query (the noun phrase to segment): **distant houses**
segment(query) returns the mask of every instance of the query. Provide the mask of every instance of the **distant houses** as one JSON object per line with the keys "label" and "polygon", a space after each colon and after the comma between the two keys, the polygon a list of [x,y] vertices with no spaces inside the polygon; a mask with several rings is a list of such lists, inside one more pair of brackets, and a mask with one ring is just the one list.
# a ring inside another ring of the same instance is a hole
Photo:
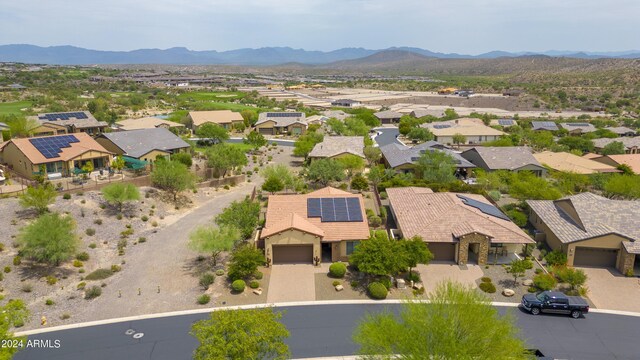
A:
{"label": "distant houses", "polygon": [[185,125],[172,121],[162,119],[154,117],[145,117],[143,118],[133,119],[129,119],[118,121],[116,124],[117,129],[123,131],[145,129],[159,128],[172,129],[176,129],[180,130],[185,129]]}
{"label": "distant houses", "polygon": [[627,127],[621,126],[617,127],[605,127],[604,129],[608,130],[612,132],[621,137],[632,137],[637,135],[637,131],[633,129]]}
{"label": "distant houses", "polygon": [[264,112],[259,114],[258,120],[254,126],[258,132],[264,135],[300,135],[306,132],[308,125],[305,113],[301,112]]}
{"label": "distant houses", "polygon": [[579,174],[587,174],[604,173],[621,172],[614,167],[566,152],[556,152],[544,151],[546,152],[537,153],[533,155],[538,162],[545,166],[558,171],[578,173]]}
{"label": "distant houses", "polygon": [[411,147],[405,146],[397,143],[393,143],[380,147],[382,155],[382,160],[387,168],[390,168],[402,173],[412,173],[415,169],[415,164],[418,160],[425,152],[436,151],[444,152],[453,158],[458,173],[463,176],[467,176],[468,169],[476,167],[475,165],[466,160],[458,153],[453,151],[447,147],[435,141],[430,141]]}
{"label": "distant houses", "polygon": [[31,130],[34,136],[43,136],[69,134],[83,132],[92,135],[96,135],[105,131],[109,124],[102,121],[98,121],[89,111],[76,111],[74,112],[42,113],[30,118],[39,123],[39,126]]}
{"label": "distant houses", "polygon": [[636,174],[640,174],[640,154],[629,154],[607,155],[602,155],[592,154],[589,158],[591,160],[615,167],[622,165],[626,165]]}
{"label": "distant houses", "polygon": [[490,171],[504,170],[516,172],[523,171],[529,171],[538,176],[545,176],[547,172],[546,168],[542,166],[534,156],[530,147],[475,147],[461,153],[462,157],[476,166],[486,171]]}
{"label": "distant houses", "polygon": [[383,111],[374,113],[374,116],[380,120],[382,124],[396,124],[400,122],[400,118],[404,115],[400,113],[395,111],[391,111],[387,110],[388,111]]}
{"label": "distant houses", "polygon": [[619,138],[600,138],[592,140],[595,146],[596,151],[602,151],[605,147],[611,143],[616,142],[621,142],[624,146],[626,154],[636,154],[640,153],[640,137],[621,137]]}
{"label": "distant houses", "polygon": [[311,159],[317,159],[326,158],[335,159],[347,155],[354,155],[363,158],[365,158],[363,150],[364,148],[364,138],[361,136],[325,136],[322,142],[316,144],[308,156]]}
{"label": "distant houses", "polygon": [[244,120],[240,113],[229,110],[216,110],[214,111],[191,111],[188,115],[188,120],[191,129],[195,132],[199,126],[207,123],[214,124],[221,126],[228,130],[232,129],[235,124],[244,123]]}
{"label": "distant houses", "polygon": [[559,128],[556,122],[552,121],[532,121],[531,123],[533,132],[534,131],[544,130],[551,131],[555,131],[559,130]]}
{"label": "distant houses", "polygon": [[96,141],[101,144],[104,148],[116,154],[143,161],[150,163],[154,161],[159,157],[169,157],[171,154],[188,150],[191,146],[180,138],[165,128],[152,128],[108,133],[102,134],[96,138]]}
{"label": "distant houses", "polygon": [[592,124],[583,122],[575,122],[573,123],[560,123],[560,126],[568,131],[570,135],[582,135],[587,133],[594,132],[598,129]]}
{"label": "distant houses", "polygon": [[430,130],[435,137],[436,141],[442,144],[450,145],[454,144],[454,135],[461,135],[465,137],[466,141],[460,145],[469,144],[480,144],[496,140],[506,133],[484,125],[481,119],[473,118],[462,118],[460,119],[422,124],[421,126]]}

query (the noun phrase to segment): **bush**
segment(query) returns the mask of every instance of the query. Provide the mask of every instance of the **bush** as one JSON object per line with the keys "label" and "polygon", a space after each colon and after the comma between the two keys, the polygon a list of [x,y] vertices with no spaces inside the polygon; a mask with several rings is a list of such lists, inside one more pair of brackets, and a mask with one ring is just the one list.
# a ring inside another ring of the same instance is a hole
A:
{"label": "bush", "polygon": [[258,281],[254,280],[250,282],[249,285],[250,288],[255,289],[259,288],[260,284]]}
{"label": "bush", "polygon": [[97,225],[102,225],[103,222],[102,219],[95,219],[93,223]]}
{"label": "bush", "polygon": [[88,253],[87,252],[83,252],[76,255],[76,259],[82,261],[88,261],[90,257]]}
{"label": "bush", "polygon": [[215,275],[214,275],[210,273],[206,273],[202,275],[201,274],[199,281],[199,286],[203,287],[204,290],[208,290],[209,286],[213,284],[215,280]]}
{"label": "bush", "polygon": [[527,288],[527,291],[530,293],[536,293],[538,289],[536,287],[532,286],[531,286]]}
{"label": "bush", "polygon": [[332,284],[334,287],[339,285],[342,283],[338,280],[334,280],[332,283]]}
{"label": "bush", "polygon": [[121,271],[121,266],[120,266],[116,264],[112,265],[111,266],[111,272],[113,273]]}
{"label": "bush", "polygon": [[331,263],[329,270],[330,276],[336,278],[342,278],[345,276],[346,272],[346,265],[341,262]]}
{"label": "bush", "polygon": [[263,274],[261,271],[256,271],[253,275],[253,277],[257,280],[262,280],[264,275]]}
{"label": "bush", "polygon": [[148,221],[149,218],[147,217],[149,216],[143,215],[141,218],[142,221],[144,222]]}
{"label": "bush", "polygon": [[222,269],[218,269],[217,271],[216,269],[215,275],[220,276],[224,275],[224,270]]}
{"label": "bush", "polygon": [[201,305],[204,305],[210,302],[210,296],[206,294],[202,294],[204,295],[200,295],[197,299],[197,303]]}
{"label": "bush", "polygon": [[102,292],[102,289],[98,286],[93,286],[91,287],[85,291],[85,299],[89,300],[100,296]]}
{"label": "bush", "polygon": [[65,320],[70,318],[71,316],[71,315],[67,313],[63,313],[60,317],[61,320]]}
{"label": "bush", "polygon": [[154,227],[157,227],[158,225],[157,221],[152,221],[151,225]]}
{"label": "bush", "polygon": [[48,306],[54,305],[56,303],[51,299],[46,299],[45,304]]}
{"label": "bush", "polygon": [[50,276],[52,275],[46,277],[46,281],[48,285],[55,285],[57,283],[58,279],[54,276]]}
{"label": "bush", "polygon": [[83,290],[86,286],[86,282],[81,282],[77,285],[77,289],[79,290]]}
{"label": "bush", "polygon": [[376,299],[385,299],[387,296],[388,291],[386,287],[382,283],[378,282],[372,282],[368,287],[368,291],[371,298]]}
{"label": "bush", "polygon": [[388,277],[384,277],[380,279],[379,282],[384,285],[387,290],[390,290],[392,286],[392,282],[390,278]]}
{"label": "bush", "polygon": [[486,283],[491,283],[492,281],[493,280],[489,277],[482,277],[481,280],[481,282]]}
{"label": "bush", "polygon": [[555,274],[561,282],[570,284],[572,290],[578,288],[583,285],[587,281],[587,277],[583,270],[579,269],[564,267],[558,267],[553,270]]}
{"label": "bush", "polygon": [[522,227],[526,226],[528,220],[526,214],[518,210],[509,210],[511,211],[507,211],[507,215],[512,219],[514,223],[520,227]]}
{"label": "bush", "polygon": [[79,260],[77,260],[77,259],[73,261],[73,266],[79,268],[79,267],[83,267],[83,262]]}
{"label": "bush", "polygon": [[557,283],[555,277],[549,274],[541,274],[534,276],[533,280],[534,286],[542,291],[545,291],[554,289]]}
{"label": "bush", "polygon": [[142,243],[146,242],[147,238],[146,240],[146,237],[139,237],[138,239],[138,243]]}
{"label": "bush", "polygon": [[96,231],[95,229],[91,228],[87,228],[85,232],[87,234],[85,235],[91,236],[95,235]]}
{"label": "bush", "polygon": [[499,191],[495,190],[492,190],[488,192],[489,197],[493,200],[495,201],[499,201],[501,197],[501,193]]}
{"label": "bush", "polygon": [[28,293],[32,292],[33,288],[31,284],[28,283],[24,283],[21,287],[21,291]]}
{"label": "bush", "polygon": [[548,265],[553,266],[557,266],[566,265],[567,261],[567,257],[566,254],[565,254],[560,251],[554,250],[545,255],[545,259]]}
{"label": "bush", "polygon": [[239,293],[243,292],[245,289],[246,285],[244,281],[240,279],[238,279],[233,282],[231,286],[233,291]]}
{"label": "bush", "polygon": [[113,273],[111,269],[104,268],[100,268],[87,275],[84,280],[91,280],[89,281],[98,280],[102,280],[108,278],[113,275]]}
{"label": "bush", "polygon": [[9,266],[5,266],[4,269],[4,273],[10,273],[11,271],[11,267]]}
{"label": "bush", "polygon": [[414,283],[422,281],[421,280],[421,278],[419,274],[415,272],[411,271],[413,272],[408,273],[406,277],[406,280],[409,281],[413,281]]}
{"label": "bush", "polygon": [[375,215],[368,218],[369,225],[375,228],[381,226],[382,222],[382,220],[379,216]]}
{"label": "bush", "polygon": [[490,282],[482,282],[479,286],[479,287],[483,292],[488,293],[494,293],[496,292],[496,288],[494,284]]}
{"label": "bush", "polygon": [[357,288],[359,286],[359,282],[355,280],[350,282],[350,286],[353,288]]}
{"label": "bush", "polygon": [[63,199],[67,200],[71,199],[71,195],[69,193],[65,193],[63,196]]}
{"label": "bush", "polygon": [[385,198],[386,200],[388,196],[386,192],[382,191],[384,192],[380,192],[379,195],[379,197],[384,200]]}
{"label": "bush", "polygon": [[542,269],[536,268],[538,269],[535,269],[534,273],[537,275],[542,273],[543,272]]}
{"label": "bush", "polygon": [[15,266],[19,266],[21,263],[21,257],[18,255],[13,258],[13,265]]}
{"label": "bush", "polygon": [[524,261],[523,259],[523,264],[526,269],[528,270],[533,268],[533,262],[531,260],[525,259]]}

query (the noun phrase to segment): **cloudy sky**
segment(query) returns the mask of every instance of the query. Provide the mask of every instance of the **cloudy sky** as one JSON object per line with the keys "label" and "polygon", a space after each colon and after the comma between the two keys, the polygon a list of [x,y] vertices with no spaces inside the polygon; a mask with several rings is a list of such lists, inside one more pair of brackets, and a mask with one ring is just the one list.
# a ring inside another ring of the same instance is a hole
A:
{"label": "cloudy sky", "polygon": [[569,50],[600,51],[640,50],[640,0],[311,0],[0,0],[0,44],[71,45],[100,50],[129,50],[141,48],[166,48],[181,46],[194,50],[225,50],[249,47],[286,46],[311,50],[330,50],[346,47],[359,47],[378,49],[394,46],[416,46],[434,51],[476,54],[493,50],[520,51]]}

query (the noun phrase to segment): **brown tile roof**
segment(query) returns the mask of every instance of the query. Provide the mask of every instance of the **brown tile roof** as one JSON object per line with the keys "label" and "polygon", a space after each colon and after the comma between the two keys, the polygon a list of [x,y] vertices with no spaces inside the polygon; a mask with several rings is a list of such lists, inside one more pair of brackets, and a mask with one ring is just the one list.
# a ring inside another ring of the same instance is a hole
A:
{"label": "brown tile roof", "polygon": [[618,164],[624,164],[630,167],[633,172],[640,175],[640,154],[619,154],[617,155],[608,155],[609,158]]}
{"label": "brown tile roof", "polygon": [[442,121],[423,124],[420,126],[428,129],[437,137],[448,136],[452,136],[456,134],[459,134],[467,136],[498,136],[505,135],[505,133],[485,125],[484,124],[481,119],[471,118],[461,118],[456,120]]}
{"label": "brown tile roof", "polygon": [[511,147],[475,147],[465,151],[460,155],[465,159],[469,160],[468,154],[475,152],[481,157],[490,170],[516,170],[525,166],[531,165],[543,168],[533,155],[531,150],[529,147],[519,146],[515,146]]}
{"label": "brown tile roof", "polygon": [[[291,228],[295,228],[309,233],[318,235],[322,233],[323,241],[362,240],[369,238],[369,229],[365,214],[364,203],[360,194],[352,194],[335,188],[327,187],[307,194],[287,195],[273,195],[269,196],[265,227],[263,229],[260,237],[263,238]],[[357,222],[323,222],[317,217],[307,218],[307,199],[312,198],[328,198],[335,197],[358,198],[363,216],[363,221]]]}
{"label": "brown tile roof", "polygon": [[[511,221],[486,214],[475,208],[465,204],[455,193],[434,193],[429,188],[406,187],[404,188],[388,188],[387,193],[392,210],[399,228],[405,238],[420,236],[427,242],[456,242],[457,237],[475,232],[490,236],[492,243],[532,243],[533,241],[524,231]],[[480,195],[470,194],[463,195],[468,198],[490,205],[489,201]]]}
{"label": "brown tile roof", "polygon": [[141,129],[156,128],[164,125],[168,127],[184,127],[184,125],[176,122],[161,119],[153,117],[145,117],[143,118],[122,120],[117,122],[118,127],[123,130],[134,130]]}
{"label": "brown tile roof", "polygon": [[[80,141],[76,143],[70,143],[71,147],[63,148],[58,157],[54,158],[47,158],[37,150],[35,146],[30,142],[28,138],[9,140],[34,164],[40,164],[61,161],[69,161],[88,151],[96,151],[108,154],[113,154],[104,148],[89,135],[85,133],[72,133],[74,134],[52,136],[48,136],[45,138],[55,138],[61,136],[73,135]],[[39,137],[40,139],[45,137]]]}
{"label": "brown tile roof", "polygon": [[555,170],[568,172],[572,172],[580,174],[588,174],[614,172],[621,172],[612,166],[604,164],[566,152],[554,152],[546,151],[540,153],[534,154],[534,156],[538,162]]}
{"label": "brown tile roof", "polygon": [[316,144],[308,156],[314,158],[328,158],[347,153],[364,158],[365,158],[363,151],[364,147],[364,137],[360,136],[326,136],[321,143]]}
{"label": "brown tile roof", "polygon": [[192,111],[188,113],[191,118],[194,126],[199,126],[203,124],[208,122],[218,124],[229,124],[233,122],[244,121],[240,113],[229,110],[218,110],[214,111]]}

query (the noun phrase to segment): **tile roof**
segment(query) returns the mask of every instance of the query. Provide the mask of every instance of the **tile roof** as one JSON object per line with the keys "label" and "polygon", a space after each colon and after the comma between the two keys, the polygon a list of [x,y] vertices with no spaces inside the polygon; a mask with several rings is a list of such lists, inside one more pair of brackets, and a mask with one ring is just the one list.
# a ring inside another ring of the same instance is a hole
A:
{"label": "tile roof", "polygon": [[532,130],[547,130],[554,131],[559,130],[557,123],[556,123],[552,121],[533,121],[531,122],[532,128]]}
{"label": "tile roof", "polygon": [[[275,123],[274,127],[286,127],[295,123],[299,123],[307,126],[306,118],[306,114],[301,112],[264,112],[259,114],[259,117],[257,121],[254,126],[270,121],[274,121]],[[276,114],[288,114],[286,116],[281,117]],[[293,114],[297,114],[297,116],[293,116]]]}
{"label": "tile roof", "polygon": [[637,133],[637,131],[633,129],[627,127],[621,126],[617,127],[605,127],[605,129],[613,132],[619,135],[623,135],[629,133]]}
{"label": "tile roof", "polygon": [[133,130],[155,128],[163,126],[172,127],[184,127],[184,125],[179,123],[154,117],[145,117],[143,118],[122,120],[117,122],[118,128],[124,130]]}
{"label": "tile roof", "polygon": [[[392,210],[399,228],[405,238],[420,236],[427,242],[455,242],[457,237],[475,232],[491,236],[492,243],[533,243],[532,239],[512,221],[485,214],[474,207],[467,205],[454,193],[435,193],[428,188],[407,187],[403,188],[390,188],[386,190]],[[464,194],[465,197],[493,206],[487,199],[480,195],[470,194]]]}
{"label": "tile roof", "polygon": [[428,128],[436,137],[447,136],[452,136],[456,134],[460,134],[466,136],[498,136],[505,135],[505,133],[485,125],[484,124],[481,119],[471,118],[462,118],[460,119],[428,123],[422,124],[421,127]]}
{"label": "tile roof", "polygon": [[529,147],[475,147],[465,151],[460,155],[464,158],[469,159],[467,155],[475,151],[479,155],[486,164],[489,170],[515,170],[528,165],[538,166],[542,169],[542,165],[537,161]]}
{"label": "tile roof", "polygon": [[572,172],[580,174],[588,174],[614,172],[620,172],[615,167],[601,163],[566,152],[558,152],[544,151],[546,152],[537,153],[533,155],[538,162],[555,170],[568,172]]}
{"label": "tile roof", "polygon": [[602,156],[594,160],[599,162],[599,159],[608,158],[612,160],[618,164],[624,164],[630,167],[633,172],[640,175],[640,154],[619,154],[617,155],[612,155]]}
{"label": "tile roof", "polygon": [[244,121],[244,120],[240,113],[229,110],[216,110],[214,111],[193,111],[189,112],[189,116],[190,116],[193,122],[194,126],[199,126],[203,124],[208,122],[216,124],[229,124],[235,122]]}
{"label": "tile roof", "polygon": [[597,130],[595,126],[589,123],[560,123],[560,126],[565,129],[569,131],[573,131],[578,130],[583,133],[593,132]]}
{"label": "tile roof", "polygon": [[[266,217],[266,222],[261,234],[261,238],[280,232],[292,227],[301,228],[300,230],[314,234],[323,233],[323,241],[362,240],[369,238],[369,228],[365,214],[364,203],[361,194],[354,194],[330,187],[327,187],[307,194],[287,195],[273,195],[269,196]],[[363,221],[357,222],[322,222],[320,217],[315,217],[311,218],[307,217],[307,199],[312,198],[328,198],[330,197],[337,197],[358,198],[363,216]]]}
{"label": "tile roof", "polygon": [[[637,223],[637,215],[640,211],[640,201],[614,200],[586,192],[553,201],[547,200],[528,200],[527,204],[558,238],[564,244],[610,234],[616,234],[626,237],[635,242],[640,241],[640,227]],[[634,244],[634,248],[640,245]],[[578,218],[574,218],[576,214]]]}
{"label": "tile roof", "polygon": [[[41,124],[50,123],[70,127],[72,126],[79,129],[86,128],[100,127],[104,127],[108,126],[108,123],[102,121],[98,121],[89,111],[76,111],[72,112],[65,112],[43,113],[39,114],[33,118]],[[54,114],[72,114],[74,113],[82,113],[87,117],[84,119],[80,119],[72,117],[66,120],[58,120],[54,121],[44,120],[40,118],[43,117]]]}
{"label": "tile roof", "polygon": [[622,142],[627,149],[640,147],[640,136],[638,137],[631,137],[609,138],[600,138],[592,140],[596,148],[603,148],[607,145],[613,142]]}
{"label": "tile roof", "polygon": [[420,109],[416,109],[412,111],[411,111],[410,115],[416,118],[419,118],[427,116],[432,116],[440,118],[444,116],[444,110],[440,110]]}
{"label": "tile roof", "polygon": [[393,143],[380,147],[383,156],[392,168],[393,168],[406,164],[412,164],[426,151],[439,151],[444,152],[453,157],[457,168],[472,168],[476,166],[465,159],[458,153],[453,151],[434,141],[429,141],[412,147],[408,147],[397,143]]}
{"label": "tile roof", "polygon": [[339,120],[343,120],[351,116],[352,115],[348,114],[341,110],[328,110],[323,112],[322,113],[322,114],[330,118],[335,118]]}
{"label": "tile roof", "polygon": [[72,134],[59,135],[43,137],[38,137],[38,139],[47,138],[54,138],[71,135],[75,136],[80,141],[75,143],[70,143],[71,147],[63,148],[58,157],[54,158],[47,158],[31,143],[29,138],[12,139],[5,143],[3,150],[5,152],[7,143],[12,143],[34,164],[41,164],[62,161],[68,161],[73,159],[76,157],[89,151],[96,151],[108,154],[112,154],[96,141],[89,135],[85,133],[74,133]]}
{"label": "tile roof", "polygon": [[364,137],[360,136],[325,136],[321,143],[316,144],[308,156],[312,158],[322,158],[333,157],[340,154],[349,153],[360,157],[365,158],[363,151],[364,147]]}
{"label": "tile roof", "polygon": [[191,147],[191,146],[179,137],[164,128],[153,128],[151,129],[143,129],[108,133],[104,133],[99,136],[109,140],[123,151],[125,155],[135,158],[142,156],[153,150],[170,151],[178,149]]}
{"label": "tile roof", "polygon": [[394,119],[402,117],[401,113],[395,111],[387,110],[388,111],[383,111],[374,113],[373,115],[377,117],[379,119]]}

